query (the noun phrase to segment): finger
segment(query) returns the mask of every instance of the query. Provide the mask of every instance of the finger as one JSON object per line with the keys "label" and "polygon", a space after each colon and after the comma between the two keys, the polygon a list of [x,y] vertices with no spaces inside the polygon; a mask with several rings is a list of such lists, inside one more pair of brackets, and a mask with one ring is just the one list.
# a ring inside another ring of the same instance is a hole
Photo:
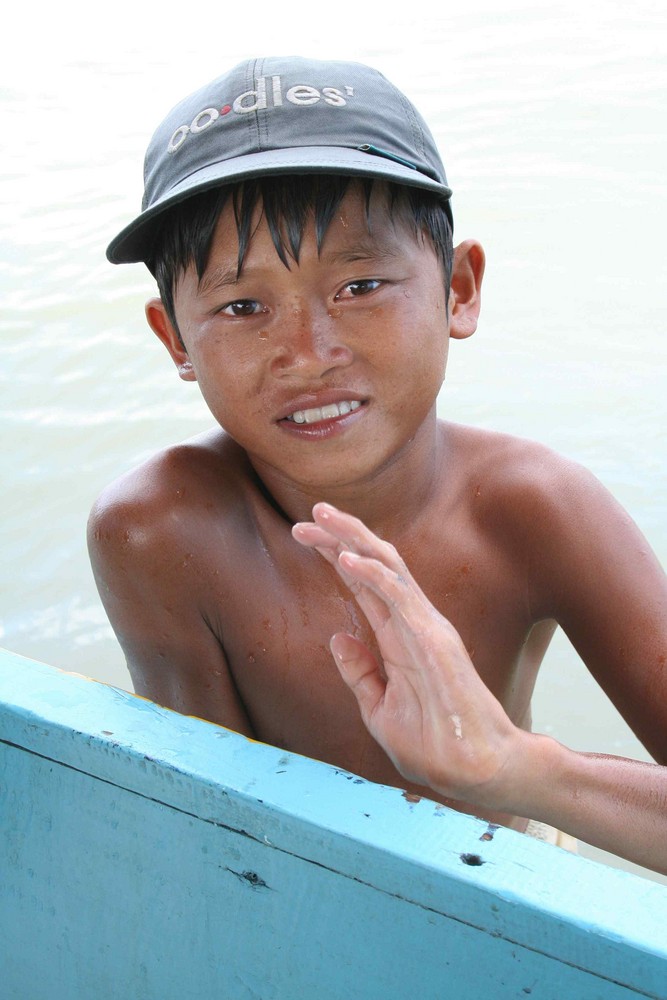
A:
{"label": "finger", "polygon": [[345,549],[368,557],[377,558],[395,567],[404,566],[403,561],[392,544],[383,540],[369,529],[360,519],[341,511],[327,503],[317,503],[313,509],[313,520],[330,535],[336,537]]}
{"label": "finger", "polygon": [[402,664],[400,673],[421,673],[432,654],[437,654],[440,643],[453,652],[461,640],[451,623],[436,610],[412,578],[403,576],[388,568],[380,561],[344,552],[339,558],[349,576],[356,580],[352,588],[374,631],[388,676],[392,674],[398,663]]}
{"label": "finger", "polygon": [[299,522],[292,526],[292,535],[296,541],[305,546],[316,548],[335,548],[340,546],[341,541],[320,525],[310,522]]}
{"label": "finger", "polygon": [[347,574],[339,562],[339,556],[345,550],[342,542],[328,531],[319,525],[311,522],[299,522],[292,527],[292,534],[295,540],[305,547],[312,548],[316,551],[335,568],[338,574],[345,584],[358,596],[354,579]]}
{"label": "finger", "polygon": [[343,569],[338,560],[342,548],[339,540],[319,526],[309,522],[299,522],[292,527],[292,535],[297,542],[305,547],[314,549],[320,556],[334,568],[338,576],[347,587],[353,590],[354,586],[354,581]]}
{"label": "finger", "polygon": [[344,681],[356,697],[364,724],[372,731],[371,725],[373,716],[382,702],[387,684],[381,674],[378,663],[368,648],[356,638],[346,633],[338,633],[331,638],[330,647],[337,667]]}
{"label": "finger", "polygon": [[336,565],[340,576],[352,593],[376,635],[381,628],[386,624],[392,613],[384,596],[375,592],[357,572],[355,574],[356,560],[365,558],[343,549],[336,557]]}
{"label": "finger", "polygon": [[384,603],[388,614],[399,613],[401,617],[410,621],[414,626],[416,615],[420,616],[432,607],[419,587],[403,565],[400,572],[384,564],[381,560],[370,558],[344,550],[337,558],[345,573],[358,584],[368,589]]}
{"label": "finger", "polygon": [[344,553],[360,555],[380,561],[398,573],[401,579],[411,578],[404,562],[393,545],[381,539],[365,526],[362,521],[326,503],[317,503],[313,509],[313,516],[318,523],[318,527],[324,526],[327,538],[337,537],[339,541],[336,551],[338,555],[337,569],[342,579],[351,590],[374,630],[385,623],[389,614],[384,602],[384,595],[372,592],[365,584],[363,580],[347,572],[348,565],[343,557]]}
{"label": "finger", "polygon": [[293,526],[292,532],[295,540],[304,545],[315,549],[337,572],[342,581],[349,587],[374,630],[385,624],[390,613],[384,596],[379,596],[366,586],[364,581],[346,571],[345,561],[340,561],[343,553],[357,554],[362,553],[368,557],[379,559],[395,567],[402,577],[410,577],[406,566],[392,545],[381,540],[358,519],[335,508],[331,504],[317,503],[313,509],[313,516],[318,522],[301,522]]}

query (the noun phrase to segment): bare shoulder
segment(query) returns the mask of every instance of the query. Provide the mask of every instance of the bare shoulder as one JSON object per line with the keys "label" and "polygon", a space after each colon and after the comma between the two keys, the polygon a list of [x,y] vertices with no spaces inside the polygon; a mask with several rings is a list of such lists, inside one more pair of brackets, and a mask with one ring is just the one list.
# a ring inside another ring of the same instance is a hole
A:
{"label": "bare shoulder", "polygon": [[467,505],[476,534],[486,539],[488,551],[503,550],[521,570],[533,622],[551,618],[559,622],[587,666],[656,760],[667,761],[667,578],[643,533],[609,492],[587,469],[539,444],[468,428],[455,428],[451,446],[465,464],[464,483],[471,499]]}
{"label": "bare shoulder", "polygon": [[160,453],[105,489],[91,511],[88,532],[90,557],[99,593],[126,659],[137,692],[171,708],[211,719],[242,732],[251,733],[250,724],[230,678],[222,638],[209,624],[217,586],[232,578],[239,559],[229,555],[228,541],[234,534],[242,545],[249,528],[238,529],[247,514],[244,492],[252,489],[242,453],[233,442],[216,432]]}
{"label": "bare shoulder", "polygon": [[665,576],[649,544],[632,519],[604,485],[587,468],[541,444],[511,436],[457,426],[452,435],[453,448],[465,466],[463,481],[469,497],[468,506],[475,529],[495,546],[511,553],[514,560],[524,563],[530,584],[535,617],[554,617],[562,622],[580,618],[585,608],[590,614],[600,600],[613,601],[618,611],[628,606],[628,593],[634,593],[646,601],[647,589],[660,601],[665,601]]}
{"label": "bare shoulder", "polygon": [[219,574],[233,573],[234,554],[247,538],[251,522],[248,506],[251,477],[246,457],[236,444],[221,432],[212,432],[160,452],[107,487],[94,504],[88,523],[88,544],[91,563],[100,594],[119,639],[129,626],[135,631],[142,625],[136,610],[140,607],[147,625],[149,608],[178,607],[182,619],[190,606],[198,605],[209,584],[213,563]]}
{"label": "bare shoulder", "polygon": [[208,519],[222,507],[238,518],[243,505],[238,502],[249,479],[247,463],[240,449],[224,434],[213,432],[161,451],[138,467],[123,475],[105,488],[95,502],[89,519],[89,542],[91,554],[115,548],[145,552],[153,550],[157,557],[164,549],[163,542],[177,537],[181,542],[190,537],[202,539]]}
{"label": "bare shoulder", "polygon": [[543,476],[559,475],[566,466],[584,471],[582,466],[577,465],[543,444],[526,438],[466,425],[447,424],[447,434],[455,453],[463,452],[470,457],[470,465],[483,465],[493,477],[493,480],[511,487],[523,481],[539,482]]}
{"label": "bare shoulder", "polygon": [[629,517],[597,478],[581,464],[556,452],[544,444],[510,435],[466,426],[450,425],[452,450],[464,467],[466,488],[472,493],[481,514],[493,523],[498,522],[506,530],[514,524],[520,532],[552,530],[562,518],[573,529],[571,514],[576,509],[579,523],[583,515],[598,519],[605,511],[630,522]]}

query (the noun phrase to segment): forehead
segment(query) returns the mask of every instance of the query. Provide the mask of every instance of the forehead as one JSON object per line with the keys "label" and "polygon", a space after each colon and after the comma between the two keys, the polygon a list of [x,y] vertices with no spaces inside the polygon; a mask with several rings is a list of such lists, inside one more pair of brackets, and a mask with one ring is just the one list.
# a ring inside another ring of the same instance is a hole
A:
{"label": "forehead", "polygon": [[[311,207],[301,219],[289,209],[277,213],[274,206],[271,222],[261,199],[254,205],[249,223],[247,244],[241,247],[242,271],[257,257],[272,258],[276,264],[291,266],[294,259],[299,262],[304,254],[315,254],[323,264],[341,257],[351,260],[355,258],[393,256],[423,250],[433,252],[430,242],[418,231],[406,202],[401,197],[392,201],[384,184],[374,183],[369,196],[360,183],[352,182],[326,224],[316,221],[317,212]],[[216,224],[207,271],[223,257],[239,265],[239,228],[236,211],[230,198],[225,205]]]}

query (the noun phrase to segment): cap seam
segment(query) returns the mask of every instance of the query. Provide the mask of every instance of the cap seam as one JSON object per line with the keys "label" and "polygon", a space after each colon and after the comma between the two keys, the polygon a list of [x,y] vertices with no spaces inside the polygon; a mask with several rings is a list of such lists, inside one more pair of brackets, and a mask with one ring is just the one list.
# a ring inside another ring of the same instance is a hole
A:
{"label": "cap seam", "polygon": [[[268,124],[264,125],[257,109],[247,116],[249,120],[249,131],[252,133],[255,147],[259,151],[264,151],[263,136],[263,132],[268,133]],[[258,59],[253,62],[253,70],[248,89],[252,89],[257,79],[264,75],[263,67],[264,63],[264,59]]]}

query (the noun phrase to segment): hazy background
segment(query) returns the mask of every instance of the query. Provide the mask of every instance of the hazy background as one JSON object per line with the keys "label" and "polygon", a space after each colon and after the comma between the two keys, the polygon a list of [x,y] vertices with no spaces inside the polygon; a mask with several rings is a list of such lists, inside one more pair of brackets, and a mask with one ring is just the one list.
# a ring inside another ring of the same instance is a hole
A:
{"label": "hazy background", "polygon": [[[419,4],[417,16],[387,14],[381,5],[217,4],[194,1],[174,15],[164,5],[115,3],[102,12],[82,3],[15,8],[0,67],[2,123],[1,283],[3,474],[2,644],[21,653],[122,686],[131,686],[123,660],[96,594],[85,552],[85,523],[91,503],[103,485],[166,444],[186,438],[211,424],[196,387],[180,382],[166,354],[143,322],[143,303],[154,287],[141,265],[114,268],[104,260],[105,243],[137,212],[141,196],[141,160],[156,122],[185,94],[246,56],[286,53],[354,59],[373,64],[409,94],[433,127],[453,190],[457,237],[478,236],[489,254],[483,317],[474,339],[453,344],[441,415],[538,439],[587,464],[626,506],[667,564],[667,507],[664,465],[667,424],[665,234],[667,221],[665,136],[667,15],[661,2],[507,3]],[[574,747],[635,756],[646,756],[562,638],[548,657],[537,693],[536,726]]]}

